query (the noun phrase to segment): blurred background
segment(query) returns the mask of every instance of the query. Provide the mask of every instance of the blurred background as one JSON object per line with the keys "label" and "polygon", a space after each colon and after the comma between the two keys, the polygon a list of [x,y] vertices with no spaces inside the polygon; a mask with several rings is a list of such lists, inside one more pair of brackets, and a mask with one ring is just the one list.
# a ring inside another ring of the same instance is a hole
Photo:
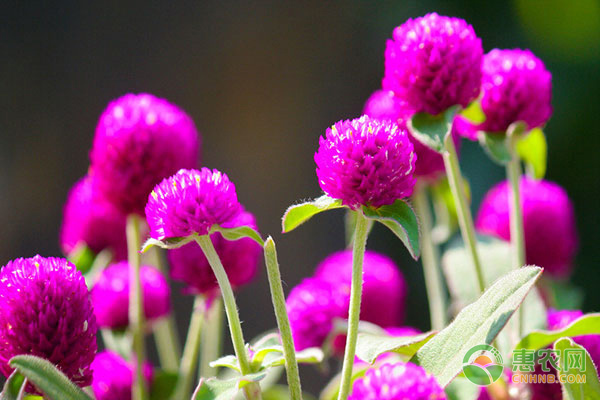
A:
{"label": "blurred background", "polygon": [[[342,212],[325,213],[291,234],[281,236],[280,218],[289,204],[320,195],[313,159],[320,135],[335,121],[358,116],[369,94],[380,87],[385,43],[394,28],[406,20],[432,11],[467,19],[483,41],[484,49],[526,47],[542,58],[553,75],[553,116],[545,129],[550,148],[547,177],[566,188],[576,207],[580,246],[573,282],[586,290],[585,311],[600,311],[600,275],[598,267],[600,171],[598,127],[600,80],[600,0],[523,0],[496,2],[464,1],[305,1],[228,1],[180,2],[1,2],[0,7],[0,255],[0,266],[17,257],[60,255],[58,236],[63,204],[70,186],[86,173],[94,130],[99,115],[110,100],[128,92],[150,92],[180,105],[192,116],[203,136],[202,165],[225,171],[236,184],[240,200],[256,215],[262,234],[271,234],[277,242],[286,294],[328,254],[344,247]],[[409,282],[408,324],[424,329],[429,326],[421,267],[410,259],[400,242],[388,232],[376,227],[367,247],[388,253],[400,266]],[[247,339],[275,325],[264,271],[254,283],[241,290],[238,296]],[[463,142],[462,167],[472,186],[474,212],[486,190],[504,177],[504,170],[491,163],[476,144]],[[191,299],[176,293],[178,324],[186,328]],[[305,370],[313,378],[305,385],[315,391],[319,386],[318,373]]]}

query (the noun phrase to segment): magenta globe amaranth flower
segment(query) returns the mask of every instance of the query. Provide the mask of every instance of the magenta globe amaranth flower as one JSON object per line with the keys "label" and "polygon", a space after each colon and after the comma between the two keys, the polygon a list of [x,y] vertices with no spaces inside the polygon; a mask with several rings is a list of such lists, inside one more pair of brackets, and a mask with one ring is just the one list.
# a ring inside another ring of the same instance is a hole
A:
{"label": "magenta globe amaranth flower", "polygon": [[203,168],[199,170],[181,170],[171,177],[165,179],[150,193],[146,207],[146,215],[150,230],[151,237],[160,240],[176,237],[185,237],[193,234],[206,235],[214,225],[225,225],[241,212],[241,206],[238,201],[235,186],[229,179],[227,175],[215,170]]}
{"label": "magenta globe amaranth flower", "polygon": [[353,382],[352,392],[348,398],[350,400],[436,400],[446,399],[446,395],[433,376],[429,374],[421,367],[411,363],[388,363],[376,368],[368,369],[364,376],[357,379]]}
{"label": "magenta globe amaranth flower", "polygon": [[[403,276],[396,264],[386,256],[367,250],[364,255],[363,268],[363,287],[360,320],[373,323],[383,327],[400,326],[404,320],[407,287]],[[330,282],[339,290],[349,294],[352,275],[352,250],[344,250],[331,255],[321,262],[317,268],[314,276],[319,279]]]}
{"label": "magenta globe amaranth flower", "polygon": [[[555,183],[523,177],[520,182],[521,203],[523,212],[526,254],[526,263],[536,265],[545,268],[545,273],[555,277],[563,277],[569,274],[577,247],[577,238],[573,206],[565,190]],[[480,233],[493,235],[505,240],[510,240],[510,215],[509,204],[510,188],[508,182],[504,181],[490,190],[483,199],[476,221],[476,228]]]}
{"label": "magenta globe amaranth flower", "polygon": [[324,192],[332,198],[341,199],[343,203],[353,209],[357,209],[362,205],[378,208],[393,203],[397,200],[411,195],[415,182],[414,173],[416,157],[407,132],[391,121],[383,121],[363,116],[357,119],[341,121],[328,128],[325,137],[320,137],[320,146],[314,157],[317,166],[316,170],[320,185]]}
{"label": "magenta globe amaranth flower", "polygon": [[[250,238],[244,238],[234,241],[227,240],[218,232],[211,234],[211,240],[227,274],[230,282],[234,289],[250,282],[256,275],[262,252],[261,246]],[[195,243],[191,243],[182,247],[168,251],[168,257],[171,267],[171,278],[185,282],[188,286],[187,291],[196,294],[203,294],[208,296],[213,293],[219,288],[216,278],[208,261],[200,247]],[[250,212],[243,211],[226,224],[228,228],[247,226],[257,229],[255,218]]]}
{"label": "magenta globe amaranth flower", "polygon": [[21,258],[11,261],[0,270],[0,370],[7,378],[13,370],[8,363],[13,356],[24,354],[37,356],[48,360],[64,373],[75,383],[81,386],[88,386],[92,380],[92,372],[90,365],[94,359],[97,348],[96,338],[97,326],[87,287],[81,273],[68,260],[57,258],[45,258],[38,255],[32,258]]}
{"label": "magenta globe amaranth flower", "polygon": [[347,319],[349,300],[349,291],[339,291],[335,284],[315,278],[309,278],[304,280],[291,291],[286,301],[286,305],[295,346],[298,351],[310,347],[321,347],[333,328],[334,318]]}
{"label": "magenta globe amaranth flower", "polygon": [[[134,365],[124,359],[119,355],[111,351],[103,351],[97,355],[92,365],[93,375],[92,389],[96,400],[130,400],[132,395],[133,371]],[[152,367],[149,363],[145,363],[143,369],[144,376],[148,384],[152,383],[153,375]]]}
{"label": "magenta globe amaranth flower", "polygon": [[111,102],[101,116],[97,126],[93,146],[90,155],[91,162],[90,173],[97,182],[99,189],[104,196],[126,214],[133,213],[142,214],[149,194],[154,186],[163,179],[173,174],[182,168],[193,168],[197,166],[198,159],[199,135],[191,118],[181,109],[165,100],[149,94],[128,94]]}
{"label": "magenta globe amaranth flower", "polygon": [[[128,308],[129,310],[130,279],[129,262],[123,261],[111,265],[102,271],[91,292],[91,296],[98,325],[103,328],[111,328],[115,329],[127,327],[129,321]],[[140,278],[143,296],[145,318],[150,321],[161,317],[169,313],[170,309],[170,291],[167,281],[159,270],[152,266],[142,265],[140,272]]]}
{"label": "magenta globe amaranth flower", "polygon": [[86,176],[76,183],[70,191],[63,212],[63,219],[60,234],[60,244],[63,251],[66,255],[70,254],[81,244],[87,245],[93,252],[97,253],[105,249],[110,249],[117,260],[125,259],[127,255],[125,232],[125,215],[100,195],[91,178]]}
{"label": "magenta globe amaranth flower", "polygon": [[480,130],[491,132],[505,131],[512,122],[524,121],[530,129],[540,126],[546,123],[552,113],[551,98],[551,74],[545,67],[543,62],[528,50],[506,50],[494,49],[484,56],[482,68],[481,107],[487,119],[479,126]]}
{"label": "magenta globe amaranth flower", "polygon": [[387,41],[385,56],[385,71],[382,83],[383,89],[392,91],[397,96],[406,101],[414,112],[425,112],[436,115],[454,105],[466,106],[479,95],[481,80],[481,65],[483,54],[481,41],[476,35],[471,25],[461,19],[442,16],[432,13],[416,19],[410,19],[394,30],[392,39]]}

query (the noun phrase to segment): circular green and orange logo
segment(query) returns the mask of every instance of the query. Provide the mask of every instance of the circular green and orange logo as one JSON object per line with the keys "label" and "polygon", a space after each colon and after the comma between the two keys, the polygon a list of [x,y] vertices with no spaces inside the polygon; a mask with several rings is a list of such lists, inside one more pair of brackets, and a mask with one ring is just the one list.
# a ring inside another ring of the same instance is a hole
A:
{"label": "circular green and orange logo", "polygon": [[499,351],[491,345],[481,344],[473,347],[466,353],[463,359],[463,370],[465,377],[473,383],[480,386],[487,386],[499,379],[503,371],[503,360]]}

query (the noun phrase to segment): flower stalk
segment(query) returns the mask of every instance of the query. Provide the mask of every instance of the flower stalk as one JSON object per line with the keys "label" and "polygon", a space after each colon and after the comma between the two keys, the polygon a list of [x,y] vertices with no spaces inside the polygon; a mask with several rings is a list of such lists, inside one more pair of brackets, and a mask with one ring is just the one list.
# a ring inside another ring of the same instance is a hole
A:
{"label": "flower stalk", "polygon": [[363,274],[363,262],[368,232],[368,220],[364,215],[361,210],[356,211],[356,224],[353,245],[353,263],[351,288],[347,336],[342,371],[342,376],[338,400],[346,400],[350,392],[352,380],[352,373],[355,357],[359,323],[362,292]]}
{"label": "flower stalk", "polygon": [[204,319],[205,307],[205,303],[204,298],[200,296],[195,297],[192,314],[180,366],[179,369],[179,377],[173,398],[178,399],[184,399],[189,398],[193,378],[198,358],[202,328]]}
{"label": "flower stalk", "polygon": [[199,377],[207,378],[217,375],[218,369],[210,366],[210,362],[215,360],[220,357],[222,348],[223,310],[222,302],[220,298],[215,298],[211,300],[210,305],[206,311],[204,325],[205,325],[201,341]]}

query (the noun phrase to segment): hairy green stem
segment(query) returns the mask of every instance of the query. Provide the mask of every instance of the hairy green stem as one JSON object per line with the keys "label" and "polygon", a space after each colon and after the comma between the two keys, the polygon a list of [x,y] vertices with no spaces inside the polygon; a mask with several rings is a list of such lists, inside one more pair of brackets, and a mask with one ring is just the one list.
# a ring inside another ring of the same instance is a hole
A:
{"label": "hairy green stem", "polygon": [[273,305],[281,337],[283,348],[287,378],[290,394],[292,400],[301,400],[302,396],[301,385],[299,375],[298,365],[295,354],[295,349],[285,302],[285,297],[282,285],[280,272],[274,240],[270,237],[266,241],[264,247],[264,253]]}
{"label": "hairy green stem", "polygon": [[126,231],[128,254],[130,284],[129,303],[129,323],[133,338],[134,364],[134,370],[132,392],[132,400],[145,400],[147,397],[147,391],[146,384],[143,373],[143,366],[145,359],[144,315],[143,304],[143,294],[141,289],[140,268],[141,261],[140,250],[141,245],[140,240],[140,217],[134,214],[130,214],[127,218]]}
{"label": "hairy green stem", "polygon": [[199,378],[207,378],[217,375],[218,369],[210,366],[210,362],[218,359],[221,355],[222,348],[223,308],[221,298],[214,298],[211,302],[210,306],[206,312],[204,325],[205,326],[201,341]]}
{"label": "hairy green stem", "polygon": [[368,220],[363,214],[361,210],[356,211],[356,224],[353,245],[353,264],[348,323],[348,329],[342,371],[342,375],[338,400],[346,400],[350,392],[352,380],[352,373],[355,357],[359,323],[362,292],[363,274],[363,262],[368,232]]}
{"label": "hairy green stem", "polygon": [[179,368],[179,377],[173,397],[175,399],[189,399],[194,374],[197,362],[200,345],[201,332],[204,318],[205,306],[204,299],[200,296],[196,296],[193,307],[192,314],[184,348],[183,354]]}
{"label": "hairy green stem", "polygon": [[[221,291],[229,326],[234,349],[240,368],[242,375],[251,374],[251,370],[240,321],[237,306],[232,288],[226,273],[219,257],[213,245],[209,235],[203,235],[195,238],[209,262],[218,282]],[[259,399],[262,397],[258,383],[250,383],[244,387],[244,392],[248,400]]]}
{"label": "hairy green stem", "polygon": [[485,283],[480,259],[478,253],[473,221],[470,209],[466,199],[464,188],[463,180],[452,135],[448,135],[444,141],[445,149],[443,155],[444,163],[449,183],[456,205],[457,215],[462,237],[466,247],[468,248],[474,268],[480,294],[484,292],[485,288]]}
{"label": "hairy green stem", "polygon": [[418,184],[413,195],[414,205],[420,219],[421,239],[421,256],[428,299],[430,313],[431,329],[440,331],[446,324],[446,303],[444,289],[443,279],[439,263],[439,251],[437,246],[433,243],[431,234],[432,226],[432,218],[429,203],[427,198],[426,185]]}

